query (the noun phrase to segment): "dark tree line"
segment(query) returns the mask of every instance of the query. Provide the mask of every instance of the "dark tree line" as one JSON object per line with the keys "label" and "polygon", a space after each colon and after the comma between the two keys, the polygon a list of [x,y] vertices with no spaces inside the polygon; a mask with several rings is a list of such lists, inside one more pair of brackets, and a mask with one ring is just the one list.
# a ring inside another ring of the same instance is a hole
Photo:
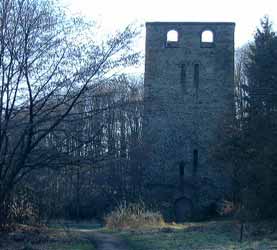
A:
{"label": "dark tree line", "polygon": [[39,205],[45,217],[64,217],[74,219],[100,217],[124,200],[133,201],[138,200],[142,190],[142,166],[140,161],[141,145],[142,95],[142,87],[141,80],[131,80],[123,76],[100,85],[99,90],[87,91],[60,126],[49,135],[44,145],[58,164],[55,169],[55,162],[44,176],[44,180],[40,184],[40,180],[43,176],[40,171],[37,176],[39,182],[33,184],[31,188],[39,190],[41,186],[49,187],[41,195],[50,199],[43,199]]}
{"label": "dark tree line", "polygon": [[232,168],[229,170],[233,179],[234,195],[234,200],[240,207],[239,211],[240,216],[245,219],[256,219],[276,217],[277,201],[277,153],[276,149],[277,141],[277,80],[277,36],[268,17],[262,19],[260,27],[258,28],[254,37],[254,41],[237,51],[237,55],[235,69],[235,93],[236,109],[237,113],[235,122],[228,133],[228,139],[221,153],[224,160],[231,162]]}
{"label": "dark tree line", "polygon": [[24,222],[58,218],[76,219],[99,218],[123,201],[136,201],[140,199],[143,192],[143,167],[141,159],[142,150],[141,146],[143,106],[142,100],[142,79],[136,77],[132,79],[122,75],[101,84],[96,88],[86,90],[64,120],[44,138],[38,147],[40,161],[39,168],[24,178],[13,195],[11,204],[13,208],[12,212],[13,220]]}

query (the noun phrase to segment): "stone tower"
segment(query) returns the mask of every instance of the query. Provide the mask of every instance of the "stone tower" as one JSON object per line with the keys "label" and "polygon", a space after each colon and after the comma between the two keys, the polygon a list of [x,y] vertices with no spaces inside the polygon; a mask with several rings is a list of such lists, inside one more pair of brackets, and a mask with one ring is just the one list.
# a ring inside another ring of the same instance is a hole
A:
{"label": "stone tower", "polygon": [[145,94],[145,104],[144,125],[143,129],[145,157],[147,169],[146,177],[149,183],[149,193],[161,201],[167,197],[167,201],[175,204],[175,212],[178,220],[182,220],[193,216],[197,212],[209,207],[214,201],[223,197],[228,187],[228,177],[220,170],[221,166],[212,156],[212,151],[222,138],[220,133],[224,130],[234,115],[234,102],[233,98],[234,86],[234,23],[212,22],[152,22],[146,24],[146,49],[144,90]]}

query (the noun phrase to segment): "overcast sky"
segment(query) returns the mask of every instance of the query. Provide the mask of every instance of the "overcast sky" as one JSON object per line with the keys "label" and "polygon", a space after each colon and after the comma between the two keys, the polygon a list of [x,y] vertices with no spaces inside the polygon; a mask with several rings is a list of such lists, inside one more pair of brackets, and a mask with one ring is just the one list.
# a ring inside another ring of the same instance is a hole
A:
{"label": "overcast sky", "polygon": [[62,0],[72,12],[81,14],[99,21],[105,31],[110,31],[121,28],[130,23],[136,21],[143,24],[147,21],[230,21],[236,23],[236,47],[240,46],[248,41],[252,37],[260,19],[265,15],[269,15],[274,23],[275,27],[277,23],[277,0],[190,0]]}

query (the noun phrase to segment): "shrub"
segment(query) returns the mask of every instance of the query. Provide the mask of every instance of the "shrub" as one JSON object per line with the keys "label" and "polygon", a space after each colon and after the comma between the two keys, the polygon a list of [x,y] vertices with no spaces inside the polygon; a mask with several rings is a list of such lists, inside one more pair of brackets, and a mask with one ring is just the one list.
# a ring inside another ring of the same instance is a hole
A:
{"label": "shrub", "polygon": [[135,229],[149,227],[160,227],[164,225],[164,220],[161,214],[158,212],[151,211],[146,209],[145,204],[141,202],[139,203],[129,203],[131,204],[124,203],[120,204],[117,209],[113,211],[105,217],[106,226],[110,229]]}
{"label": "shrub", "polygon": [[13,195],[13,196],[8,205],[9,207],[8,212],[9,210],[9,212],[8,216],[11,222],[13,222],[25,224],[33,224],[37,222],[38,220],[38,212],[35,206],[35,197],[33,191],[28,187],[21,185],[16,191]]}

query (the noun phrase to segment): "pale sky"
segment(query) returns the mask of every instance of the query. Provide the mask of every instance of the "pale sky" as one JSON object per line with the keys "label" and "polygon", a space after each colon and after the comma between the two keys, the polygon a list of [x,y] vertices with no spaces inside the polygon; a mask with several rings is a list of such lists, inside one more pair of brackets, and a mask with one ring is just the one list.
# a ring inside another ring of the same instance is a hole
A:
{"label": "pale sky", "polygon": [[122,28],[128,24],[136,21],[143,24],[148,21],[205,21],[236,22],[235,42],[237,47],[242,45],[252,38],[260,19],[265,15],[269,16],[277,28],[277,0],[188,0],[101,0],[62,0],[72,13],[77,13],[93,19],[101,23],[104,31],[108,32]]}

